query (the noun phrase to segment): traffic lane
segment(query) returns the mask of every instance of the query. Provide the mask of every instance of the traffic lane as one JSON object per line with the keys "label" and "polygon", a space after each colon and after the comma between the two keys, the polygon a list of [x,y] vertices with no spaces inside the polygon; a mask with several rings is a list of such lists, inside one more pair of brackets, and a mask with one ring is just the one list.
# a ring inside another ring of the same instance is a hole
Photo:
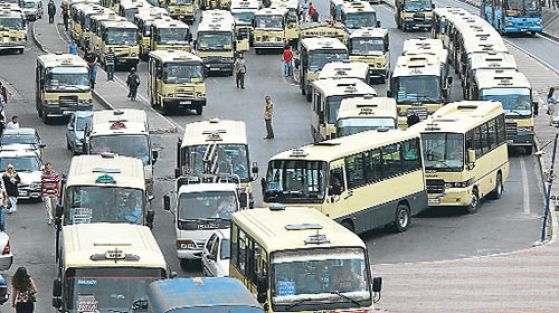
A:
{"label": "traffic lane", "polygon": [[[502,37],[506,40],[527,52],[531,55],[543,61],[548,65],[557,71],[559,70],[559,59],[555,56],[559,55],[559,44],[555,41],[540,35],[531,38],[528,34],[517,34],[515,35],[507,35]],[[469,4],[456,0],[438,0],[435,2],[437,7],[458,7],[466,10],[475,15],[479,15],[479,9]]]}
{"label": "traffic lane", "polygon": [[504,185],[504,192],[501,200],[483,200],[479,211],[472,215],[465,213],[462,208],[436,208],[430,209],[413,218],[409,229],[403,233],[396,233],[390,228],[376,230],[361,236],[368,246],[371,264],[391,264],[411,262],[425,262],[488,255],[528,248],[538,239],[543,205],[543,191],[540,183],[539,167],[534,156],[511,155],[510,162],[511,173]]}

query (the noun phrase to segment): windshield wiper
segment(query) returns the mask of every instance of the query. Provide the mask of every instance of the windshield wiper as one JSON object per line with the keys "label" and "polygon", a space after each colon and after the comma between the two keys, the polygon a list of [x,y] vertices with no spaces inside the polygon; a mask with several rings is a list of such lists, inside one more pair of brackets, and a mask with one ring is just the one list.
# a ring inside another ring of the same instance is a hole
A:
{"label": "windshield wiper", "polygon": [[312,299],[310,298],[304,298],[306,299],[302,299],[291,304],[287,307],[287,310],[290,310],[297,306],[298,306],[305,303],[305,302],[312,301]]}
{"label": "windshield wiper", "polygon": [[350,301],[358,306],[362,305],[360,303],[360,302],[338,291],[332,291],[329,293],[337,295],[345,299]]}

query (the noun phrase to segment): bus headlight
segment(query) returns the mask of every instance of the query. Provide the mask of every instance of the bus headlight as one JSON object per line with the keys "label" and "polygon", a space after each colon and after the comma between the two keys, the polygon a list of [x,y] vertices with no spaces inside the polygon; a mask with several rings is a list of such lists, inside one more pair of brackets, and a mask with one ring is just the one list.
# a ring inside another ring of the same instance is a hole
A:
{"label": "bus headlight", "polygon": [[469,180],[464,182],[445,182],[445,188],[465,188],[469,186],[472,182],[472,179]]}
{"label": "bus headlight", "polygon": [[543,23],[540,21],[536,21],[535,23],[536,25],[540,25]]}
{"label": "bus headlight", "polygon": [[512,22],[508,22],[507,21],[506,26],[514,26],[514,23]]}

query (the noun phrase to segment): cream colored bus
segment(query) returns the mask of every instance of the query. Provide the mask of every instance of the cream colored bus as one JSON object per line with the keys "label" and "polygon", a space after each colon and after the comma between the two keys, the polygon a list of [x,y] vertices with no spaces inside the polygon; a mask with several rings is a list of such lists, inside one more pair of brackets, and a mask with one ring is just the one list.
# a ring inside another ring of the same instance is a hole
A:
{"label": "cream colored bus", "polygon": [[177,142],[177,166],[175,173],[175,178],[184,177],[191,179],[206,175],[224,176],[230,178],[226,181],[234,181],[237,185],[241,207],[254,207],[254,200],[252,188],[252,184],[259,170],[254,162],[251,167],[245,123],[241,121],[210,119],[212,120],[192,123],[186,125],[183,139]]}
{"label": "cream colored bus", "polygon": [[379,79],[382,84],[389,76],[390,66],[389,39],[388,30],[379,28],[361,28],[352,31],[349,37],[348,45],[349,53],[349,60],[356,62],[363,62],[369,64],[370,68],[370,77]]}
{"label": "cream colored bus", "polygon": [[441,64],[445,78],[449,76],[448,51],[444,46],[442,40],[438,39],[423,38],[405,39],[402,51],[402,55],[407,56],[416,56],[429,55],[436,56]]}
{"label": "cream colored bus", "polygon": [[124,312],[141,311],[146,312],[147,306],[147,287],[152,282],[170,277],[169,269],[160,248],[149,228],[137,225],[116,225],[107,223],[64,226],[62,232],[62,242],[57,251],[57,276],[53,285],[53,305],[59,312]]}
{"label": "cream colored bus", "polygon": [[506,53],[501,53],[491,52],[486,54],[478,54],[472,55],[466,67],[466,70],[463,74],[462,83],[464,99],[470,99],[470,86],[474,83],[474,79],[477,73],[487,72],[490,73],[496,70],[517,70],[517,65],[513,55]]}
{"label": "cream colored bus", "polygon": [[152,148],[147,117],[144,110],[127,109],[113,111],[111,110],[94,111],[91,129],[87,134],[86,140],[87,142],[86,146],[89,154],[101,154],[107,152],[114,153],[119,155],[132,157],[141,160],[144,167],[145,182],[147,191],[151,197],[153,194],[153,167],[159,156],[159,151]]}
{"label": "cream colored bus", "polygon": [[101,155],[83,155],[74,157],[71,162],[67,180],[64,185],[61,197],[61,210],[57,210],[56,216],[62,225],[67,225],[97,223],[125,223],[152,226],[154,211],[148,210],[149,202],[145,182],[142,163],[137,159],[105,153]]}
{"label": "cream colored bus", "polygon": [[366,245],[360,238],[319,212],[311,208],[287,208],[275,205],[269,209],[245,210],[232,214],[231,246],[229,268],[229,275],[242,281],[250,291],[254,293],[266,312],[374,312],[374,305],[380,298],[381,278],[376,277],[371,280],[371,268]]}
{"label": "cream colored bus", "polygon": [[270,159],[266,176],[262,182],[265,206],[269,206],[273,203],[279,203],[291,206],[313,207],[356,233],[361,233],[393,223],[398,231],[405,231],[408,227],[412,216],[418,214],[427,207],[427,194],[425,185],[419,134],[401,130],[390,130],[384,129],[364,132],[294,149],[277,154]]}
{"label": "cream colored bus", "polygon": [[478,209],[482,198],[488,196],[494,199],[500,198],[503,192],[503,185],[509,175],[509,161],[508,157],[504,110],[500,102],[478,101],[465,101],[448,104],[439,110],[429,119],[413,126],[410,130],[421,134],[429,206],[440,206],[447,207],[456,206],[465,207],[469,213],[475,213]]}
{"label": "cream colored bus", "polygon": [[151,26],[150,51],[161,50],[177,50],[189,52],[191,51],[191,45],[190,47],[191,37],[190,30],[187,24],[169,17],[161,17],[163,18],[156,19],[151,22]]}
{"label": "cream colored bus", "polygon": [[346,60],[339,62],[333,62],[325,64],[319,74],[318,79],[343,78],[353,78],[358,79],[362,81],[367,84],[370,84],[369,73],[369,64],[360,62],[352,62],[348,60]]}
{"label": "cream colored bus", "polygon": [[286,44],[286,38],[284,29],[286,25],[286,19],[288,11],[286,8],[264,8],[259,10],[255,14],[255,21],[253,46],[256,54],[260,54],[263,49],[283,49]]}
{"label": "cream colored bus", "polygon": [[311,131],[314,142],[328,140],[336,136],[335,129],[336,122],[341,101],[346,98],[367,95],[367,94],[376,95],[376,91],[370,86],[358,79],[342,79],[335,78],[329,79],[316,80],[312,83],[313,93],[311,120]]}
{"label": "cream colored bus", "polygon": [[347,136],[365,131],[379,129],[393,129],[397,128],[398,117],[396,101],[392,98],[384,97],[376,97],[372,95],[365,95],[361,97],[346,98],[342,100],[336,123],[336,136],[339,137]]}

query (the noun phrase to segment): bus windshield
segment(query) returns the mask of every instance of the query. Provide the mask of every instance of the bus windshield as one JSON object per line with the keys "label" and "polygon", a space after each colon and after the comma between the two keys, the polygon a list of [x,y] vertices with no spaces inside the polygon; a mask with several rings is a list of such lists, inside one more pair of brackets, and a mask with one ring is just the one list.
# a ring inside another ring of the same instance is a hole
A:
{"label": "bus windshield", "polygon": [[539,1],[533,0],[524,0],[524,8],[527,16],[534,17],[536,17],[541,16],[542,12],[541,11],[541,4]]}
{"label": "bus windshield", "polygon": [[327,116],[327,123],[332,124],[336,124],[337,119],[342,100],[345,99],[354,97],[361,96],[361,94],[344,94],[346,95],[341,95],[329,96],[326,101],[326,107],[327,105],[326,111],[328,115]]}
{"label": "bus windshield", "polygon": [[0,30],[3,29],[11,29],[20,30],[24,28],[24,21],[22,18],[16,17],[0,17]]}
{"label": "bus windshield", "polygon": [[141,159],[144,165],[148,164],[150,160],[150,149],[148,136],[144,134],[119,134],[115,135],[108,135],[90,136],[90,150],[92,154],[101,154],[107,152],[111,152],[122,156],[126,156]]}
{"label": "bus windshield", "polygon": [[260,15],[255,17],[256,27],[254,28],[265,29],[283,29],[283,16],[277,15]]}
{"label": "bus windshield", "polygon": [[432,4],[431,0],[408,0],[404,1],[404,10],[407,11],[415,12],[422,11],[430,11],[432,8]]}
{"label": "bus windshield", "polygon": [[494,88],[490,89],[485,89],[481,91],[481,100],[498,101],[502,103],[505,112],[512,117],[517,116],[531,116],[532,113],[531,108],[531,102],[530,89],[526,88]]}
{"label": "bus windshield", "polygon": [[174,3],[174,4],[179,5],[188,5],[193,3],[193,0],[175,0]]}
{"label": "bus windshield", "polygon": [[23,4],[23,8],[28,8],[33,9],[38,7],[38,3],[34,1],[25,1],[21,4]]}
{"label": "bus windshield", "polygon": [[356,306],[355,301],[360,303],[356,307],[362,307],[370,305],[372,300],[369,288],[369,273],[367,266],[365,251],[361,248],[329,248],[302,249],[272,253],[271,265],[273,281],[272,292],[272,301],[275,306],[282,306],[275,311],[289,311],[296,308],[298,312],[306,308],[310,310],[318,310],[331,307],[320,306],[333,303],[344,303],[344,305]]}
{"label": "bus windshield", "polygon": [[425,165],[425,169],[431,170],[448,171],[462,171],[464,167],[464,138],[463,134],[451,133],[424,133],[420,136],[422,137],[423,149]]}
{"label": "bus windshield", "polygon": [[372,11],[370,12],[350,13],[345,16],[344,23],[347,29],[369,28],[375,28],[377,24],[376,12]]}
{"label": "bus windshield", "polygon": [[372,55],[383,55],[385,51],[384,46],[384,42],[383,38],[362,37],[364,38],[351,38],[351,55],[367,56]]}
{"label": "bus windshield", "polygon": [[233,36],[232,32],[198,32],[198,49],[204,51],[228,51],[232,49],[232,44]]}
{"label": "bus windshield", "polygon": [[203,219],[214,218],[231,220],[231,214],[235,212],[239,209],[235,191],[205,191],[203,192],[191,192],[179,194],[178,219],[181,220]]}
{"label": "bus windshield", "polygon": [[290,8],[287,12],[286,19],[286,23],[289,24],[297,23],[298,19],[297,9],[295,8]]}
{"label": "bus windshield", "polygon": [[163,76],[163,80],[165,83],[172,84],[197,83],[203,81],[203,68],[201,64],[193,63],[166,63],[164,65]]}
{"label": "bus windshield", "polygon": [[354,134],[370,130],[374,130],[379,128],[392,129],[396,129],[396,122],[394,118],[386,117],[354,117],[350,118],[346,118],[338,120],[337,130],[336,133],[337,137],[340,137]]}
{"label": "bus windshield", "polygon": [[37,136],[34,134],[10,133],[4,133],[0,139],[0,144],[2,145],[13,144],[25,144],[38,145],[38,143]]}
{"label": "bus windshield", "polygon": [[[249,164],[247,144],[218,144],[217,148],[218,164],[219,173],[233,174],[239,177],[242,182],[246,182],[250,181],[249,170],[248,172]],[[194,146],[190,146],[183,149],[183,158],[181,158],[187,162],[182,166],[187,166],[189,172],[198,173],[203,173],[203,158],[209,145],[196,145]]]}
{"label": "bus windshield", "polygon": [[97,267],[93,268],[71,268],[66,271],[66,286],[68,293],[67,304],[70,313],[87,312],[145,312],[147,308],[147,287],[152,282],[164,278],[164,269],[156,268],[126,267]]}
{"label": "bus windshield", "polygon": [[6,169],[9,164],[13,165],[16,171],[21,172],[35,172],[40,170],[39,160],[35,157],[2,157],[0,160],[0,167],[2,170]]}
{"label": "bus windshield", "polygon": [[69,186],[66,191],[65,200],[65,225],[88,223],[111,222],[119,222],[143,225],[143,212],[144,194],[143,190],[121,187],[95,186]]}
{"label": "bus windshield", "polygon": [[309,59],[308,64],[308,70],[314,72],[322,70],[323,66],[328,63],[333,62],[344,60],[348,58],[348,53],[344,50],[317,50],[315,51],[310,51],[308,58]]}
{"label": "bus windshield", "polygon": [[233,11],[232,13],[235,19],[236,24],[249,25],[251,24],[253,20],[255,15],[255,11]]}
{"label": "bus windshield", "polygon": [[144,21],[143,25],[142,27],[143,31],[142,33],[144,37],[150,37],[151,35],[151,27],[152,21]]}
{"label": "bus windshield", "polygon": [[415,75],[413,76],[397,77],[397,87],[396,100],[398,104],[407,103],[442,103],[441,94],[441,84],[439,76],[423,76]]}
{"label": "bus windshield", "polygon": [[137,44],[137,33],[136,29],[113,28],[109,28],[107,32],[106,37],[106,43],[109,45],[118,45],[133,46]]}
{"label": "bus windshield", "polygon": [[175,45],[179,44],[184,45],[188,44],[188,28],[159,28],[157,34],[157,40],[159,44],[168,44]]}
{"label": "bus windshield", "polygon": [[134,18],[134,16],[138,13],[139,9],[137,8],[131,8],[129,9],[125,9],[124,12],[124,16],[129,22],[133,22]]}
{"label": "bus windshield", "polygon": [[54,92],[75,91],[89,91],[89,76],[87,67],[69,67],[66,66],[62,67],[47,68],[46,75],[45,90]]}
{"label": "bus windshield", "polygon": [[292,203],[322,203],[325,195],[325,176],[326,164],[321,161],[291,160],[275,160],[269,162],[264,195],[264,201],[269,202]]}

